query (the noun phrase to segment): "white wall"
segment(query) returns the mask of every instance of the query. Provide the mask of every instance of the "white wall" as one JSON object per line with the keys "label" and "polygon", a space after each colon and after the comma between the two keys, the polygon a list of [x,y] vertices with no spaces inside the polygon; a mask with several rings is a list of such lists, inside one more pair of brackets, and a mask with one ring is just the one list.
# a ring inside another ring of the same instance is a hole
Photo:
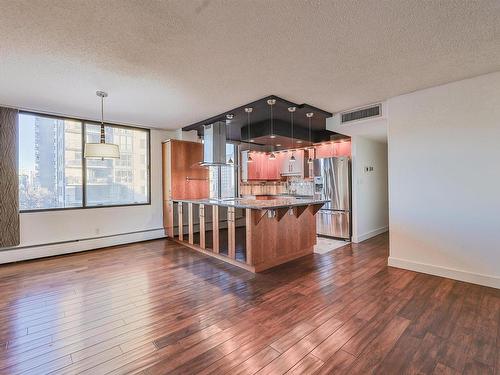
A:
{"label": "white wall", "polygon": [[[369,139],[362,136],[352,136],[352,206],[353,226],[352,241],[358,243],[388,230],[388,193],[387,144]],[[366,172],[364,167],[373,167],[373,171]]]}
{"label": "white wall", "polygon": [[419,91],[390,99],[388,103],[389,176],[390,206],[390,265],[500,288],[500,76],[499,72]]}
{"label": "white wall", "polygon": [[151,134],[151,205],[109,208],[103,208],[68,210],[26,213],[20,214],[21,245],[17,248],[0,249],[0,263],[29,259],[91,249],[144,240],[164,237],[162,218],[162,141],[169,138],[179,137],[179,133],[152,129]]}

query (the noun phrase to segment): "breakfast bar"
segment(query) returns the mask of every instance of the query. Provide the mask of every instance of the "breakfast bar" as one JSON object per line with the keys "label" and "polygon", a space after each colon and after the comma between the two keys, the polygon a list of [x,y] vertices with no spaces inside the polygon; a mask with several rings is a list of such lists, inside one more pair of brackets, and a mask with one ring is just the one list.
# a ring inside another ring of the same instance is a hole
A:
{"label": "breakfast bar", "polygon": [[253,272],[259,272],[311,253],[316,242],[316,214],[326,201],[313,199],[287,198],[280,198],[269,200],[263,200],[239,198],[211,199],[171,200],[166,202],[165,217],[165,230],[169,237],[193,249]]}

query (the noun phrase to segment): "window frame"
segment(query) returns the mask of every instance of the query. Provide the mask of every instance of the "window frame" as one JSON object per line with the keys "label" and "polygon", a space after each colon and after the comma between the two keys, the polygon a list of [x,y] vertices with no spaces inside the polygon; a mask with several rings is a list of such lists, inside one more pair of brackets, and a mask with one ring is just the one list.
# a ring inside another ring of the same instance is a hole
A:
{"label": "window frame", "polygon": [[86,124],[93,125],[101,125],[98,121],[60,115],[56,115],[36,112],[23,110],[19,110],[17,115],[29,115],[41,117],[45,117],[54,119],[75,121],[80,122],[82,138],[82,157],[82,207],[65,207],[47,208],[23,210],[19,210],[19,213],[32,213],[58,211],[70,210],[95,209],[106,208],[123,207],[142,206],[151,205],[151,130],[148,128],[104,122],[104,125],[108,127],[131,129],[145,132],[147,135],[147,145],[148,149],[147,154],[147,166],[146,170],[148,175],[148,198],[147,202],[141,203],[134,203],[110,205],[97,205],[87,206],[86,167],[86,158],[84,157],[84,153],[86,134]]}

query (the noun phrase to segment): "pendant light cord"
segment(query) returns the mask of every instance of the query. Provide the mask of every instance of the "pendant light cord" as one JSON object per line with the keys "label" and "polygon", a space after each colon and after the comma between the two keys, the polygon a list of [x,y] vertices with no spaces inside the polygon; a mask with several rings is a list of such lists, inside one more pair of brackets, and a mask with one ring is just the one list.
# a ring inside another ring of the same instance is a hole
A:
{"label": "pendant light cord", "polygon": [[311,143],[311,117],[309,117],[309,143]]}
{"label": "pendant light cord", "polygon": [[100,143],[105,143],[105,130],[103,120],[103,103],[104,97],[101,96],[101,120],[100,137]]}
{"label": "pendant light cord", "polygon": [[250,133],[251,135],[250,128],[250,111],[247,111],[247,130],[248,140],[250,143]]}
{"label": "pendant light cord", "polygon": [[273,119],[273,107],[274,106],[270,105],[271,123],[271,136],[275,135],[274,134]]}

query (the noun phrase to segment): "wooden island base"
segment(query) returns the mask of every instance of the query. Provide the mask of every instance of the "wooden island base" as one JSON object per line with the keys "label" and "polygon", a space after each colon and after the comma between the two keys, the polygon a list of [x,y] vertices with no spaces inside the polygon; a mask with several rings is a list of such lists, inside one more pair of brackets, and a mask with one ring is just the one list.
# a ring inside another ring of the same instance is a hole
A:
{"label": "wooden island base", "polygon": [[[169,237],[195,250],[253,272],[259,272],[290,261],[312,253],[316,242],[316,213],[324,203],[307,203],[297,206],[263,209],[230,207],[193,201],[172,201],[166,211],[167,215],[167,221],[166,232]],[[209,225],[211,230],[206,231]],[[177,217],[173,216],[174,211]]]}

